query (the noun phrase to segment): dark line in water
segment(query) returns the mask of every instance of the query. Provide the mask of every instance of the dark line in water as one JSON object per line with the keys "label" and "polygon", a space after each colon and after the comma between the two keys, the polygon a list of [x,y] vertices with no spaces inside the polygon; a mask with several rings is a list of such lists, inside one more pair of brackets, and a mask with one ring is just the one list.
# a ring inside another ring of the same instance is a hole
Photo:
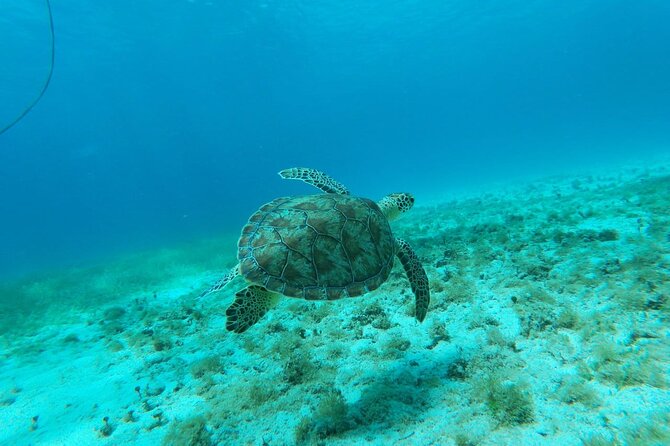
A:
{"label": "dark line in water", "polygon": [[45,0],[48,13],[51,44],[51,55],[49,69],[47,77],[39,94],[32,103],[21,112],[11,123],[0,129],[0,135],[8,130],[15,125],[25,117],[42,98],[46,91],[50,83],[52,76],[54,67],[55,55],[55,38],[53,18],[50,2],[50,0]]}

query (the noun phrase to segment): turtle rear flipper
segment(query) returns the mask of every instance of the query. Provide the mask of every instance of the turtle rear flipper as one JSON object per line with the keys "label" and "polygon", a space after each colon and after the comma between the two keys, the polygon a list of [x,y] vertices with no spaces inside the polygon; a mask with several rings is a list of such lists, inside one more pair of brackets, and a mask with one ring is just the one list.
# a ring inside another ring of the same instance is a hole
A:
{"label": "turtle rear flipper", "polygon": [[316,187],[326,193],[349,195],[348,189],[343,185],[324,173],[310,168],[289,168],[279,172],[280,176],[285,179],[295,179],[303,181]]}
{"label": "turtle rear flipper", "polygon": [[241,334],[263,317],[277,302],[279,295],[269,291],[263,287],[256,285],[251,285],[237,292],[234,302],[230,305],[226,311],[227,320],[226,323],[226,330]]}
{"label": "turtle rear flipper", "polygon": [[199,297],[201,298],[210,294],[217,292],[223,288],[232,280],[239,274],[239,264],[234,267],[224,276],[220,279],[212,286],[201,294]]}
{"label": "turtle rear flipper", "polygon": [[397,255],[401,262],[407,274],[412,290],[415,295],[415,315],[418,321],[422,322],[426,315],[430,301],[430,292],[428,279],[424,269],[419,260],[418,257],[409,244],[404,240],[397,238],[396,240],[397,248]]}

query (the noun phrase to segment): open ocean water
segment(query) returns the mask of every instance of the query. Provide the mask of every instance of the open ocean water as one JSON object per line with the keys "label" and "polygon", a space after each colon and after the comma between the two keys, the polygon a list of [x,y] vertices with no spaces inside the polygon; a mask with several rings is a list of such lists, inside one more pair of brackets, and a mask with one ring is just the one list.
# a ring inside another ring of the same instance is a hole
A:
{"label": "open ocean water", "polygon": [[[142,1],[4,0],[0,3],[0,445],[575,445],[670,446],[670,5],[667,1],[426,0],[418,1],[146,0]],[[330,176],[313,184],[281,178],[277,172],[294,167],[313,168]],[[219,291],[205,292],[229,271],[240,273]],[[397,191],[411,194],[390,203],[382,198]]]}

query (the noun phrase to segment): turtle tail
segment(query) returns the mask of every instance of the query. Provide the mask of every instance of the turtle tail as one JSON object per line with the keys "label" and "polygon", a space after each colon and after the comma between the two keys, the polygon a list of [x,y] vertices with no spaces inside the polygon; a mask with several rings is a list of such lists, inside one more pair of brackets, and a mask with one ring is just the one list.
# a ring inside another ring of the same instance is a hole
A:
{"label": "turtle tail", "polygon": [[199,297],[201,298],[213,293],[220,291],[222,289],[239,274],[239,264],[234,267],[224,276],[208,289],[202,293]]}

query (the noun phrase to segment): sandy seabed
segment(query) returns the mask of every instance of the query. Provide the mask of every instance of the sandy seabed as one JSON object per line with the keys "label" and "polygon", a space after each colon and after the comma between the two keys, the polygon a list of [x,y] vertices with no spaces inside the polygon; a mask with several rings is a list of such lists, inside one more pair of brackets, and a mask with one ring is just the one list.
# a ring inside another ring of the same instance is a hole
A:
{"label": "sandy seabed", "polygon": [[233,335],[225,331],[225,310],[244,281],[235,281],[223,291],[198,300],[197,295],[235,263],[235,238],[229,237],[138,254],[93,267],[70,269],[0,285],[0,445],[460,445],[670,445],[670,164],[657,164],[587,175],[546,178],[432,206],[419,206],[392,226],[396,235],[409,240],[425,265],[433,290],[428,318],[420,325],[413,317],[413,295],[398,261],[387,284],[365,297],[329,302],[309,302],[287,298],[243,335]]}

